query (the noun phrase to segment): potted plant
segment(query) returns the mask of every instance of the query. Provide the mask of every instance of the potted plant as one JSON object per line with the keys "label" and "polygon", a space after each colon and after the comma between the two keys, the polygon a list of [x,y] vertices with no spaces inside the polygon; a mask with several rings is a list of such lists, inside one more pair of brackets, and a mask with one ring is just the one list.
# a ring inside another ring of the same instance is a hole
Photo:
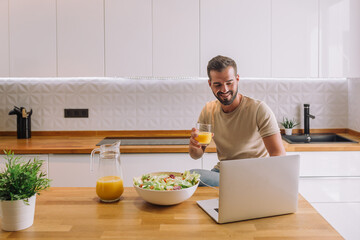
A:
{"label": "potted plant", "polygon": [[4,151],[5,155],[5,168],[0,170],[0,212],[2,219],[1,228],[6,231],[18,231],[30,227],[33,223],[34,219],[36,195],[39,195],[39,191],[49,188],[50,184],[50,179],[46,178],[46,173],[42,172],[41,168],[44,161],[37,158],[31,159],[28,161],[23,161],[20,156],[15,156],[13,152],[9,151]]}
{"label": "potted plant", "polygon": [[300,124],[294,119],[288,119],[287,117],[283,117],[283,121],[280,123],[285,129],[285,134],[288,135],[292,135],[292,129],[296,126]]}

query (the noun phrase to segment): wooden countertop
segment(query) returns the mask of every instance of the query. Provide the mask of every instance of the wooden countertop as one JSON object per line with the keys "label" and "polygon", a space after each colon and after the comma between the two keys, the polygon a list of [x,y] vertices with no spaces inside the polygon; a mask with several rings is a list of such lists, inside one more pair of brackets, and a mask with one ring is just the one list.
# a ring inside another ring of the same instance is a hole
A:
{"label": "wooden countertop", "polygon": [[[0,150],[9,149],[13,151],[17,154],[75,154],[79,153],[88,154],[95,148],[97,148],[96,144],[106,137],[132,138],[135,137],[189,137],[190,131],[163,131],[131,131],[129,132],[102,132],[98,133],[88,132],[56,132],[44,134],[35,134],[29,139],[19,139],[14,135],[0,135]],[[342,136],[358,141],[359,143],[341,143],[319,144],[288,144],[287,142],[283,141],[286,151],[290,152],[295,151],[360,151],[360,140],[360,136],[352,133],[336,133]],[[151,146],[121,146],[120,152],[124,153],[188,153],[188,145],[153,145]],[[205,151],[209,152],[216,152],[215,144],[212,142]]]}
{"label": "wooden countertop", "polygon": [[[0,136],[0,149],[10,149],[17,154],[44,154],[48,153],[61,154],[75,154],[82,153],[89,154],[94,148],[98,148],[97,143],[101,141],[104,137],[85,137],[47,136],[35,136],[30,139],[17,139],[16,137],[6,136]],[[123,153],[184,153],[188,152],[188,145],[146,145],[142,146],[121,146],[120,151]],[[206,152],[216,152],[215,144],[211,142]]]}
{"label": "wooden countertop", "polygon": [[303,197],[299,196],[299,208],[296,213],[285,215],[225,224],[217,224],[202,210],[197,205],[195,201],[219,197],[217,191],[211,188],[200,187],[191,198],[180,204],[173,206],[159,206],[148,204],[138,196],[133,188],[126,188],[124,194],[119,202],[109,204],[99,203],[95,193],[95,188],[52,188],[48,191],[44,191],[37,197],[34,223],[32,227],[18,232],[6,232],[0,231],[0,238],[5,239],[150,239],[165,240],[188,239],[194,240],[199,239],[220,239],[224,240],[243,239],[318,239],[343,239],[331,226]]}

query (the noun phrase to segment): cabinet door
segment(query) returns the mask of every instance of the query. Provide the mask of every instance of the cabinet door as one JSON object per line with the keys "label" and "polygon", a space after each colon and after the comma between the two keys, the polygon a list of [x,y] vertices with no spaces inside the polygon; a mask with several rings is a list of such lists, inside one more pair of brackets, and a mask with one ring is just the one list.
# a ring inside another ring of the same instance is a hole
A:
{"label": "cabinet door", "polygon": [[[47,174],[49,174],[48,159],[48,154],[34,154],[24,155],[20,154],[22,155],[15,155],[15,157],[20,157],[21,159],[21,161],[25,162],[33,159],[36,158],[44,161],[42,167],[41,166],[41,171]],[[5,156],[6,155],[0,155],[0,169],[3,169],[5,166],[5,161],[6,163]],[[48,177],[50,178],[49,175]]]}
{"label": "cabinet door", "polygon": [[203,155],[202,162],[202,169],[210,170],[214,168],[214,167],[219,161],[218,156],[217,158],[217,153],[206,153]]}
{"label": "cabinet door", "polygon": [[10,56],[10,77],[56,77],[56,0],[34,0],[30,1],[26,0],[9,0],[9,22]]}
{"label": "cabinet door", "polygon": [[272,0],[272,77],[318,77],[318,2],[313,0]]}
{"label": "cabinet door", "polygon": [[58,59],[58,77],[82,77],[87,76],[91,77],[95,76],[99,77],[104,75],[104,17],[103,0],[57,0],[57,37]]}
{"label": "cabinet door", "polygon": [[334,177],[347,176],[345,177],[354,176],[360,177],[360,152],[356,151],[343,151],[339,152],[288,152],[287,154],[300,154],[300,177]]}
{"label": "cabinet door", "polygon": [[147,173],[165,171],[171,171],[182,172],[186,170],[195,169],[201,169],[201,160],[194,160],[190,157],[188,153],[166,153],[158,154],[122,154],[121,156],[122,168],[124,180],[124,186],[128,187],[132,186],[134,177],[137,177]]}
{"label": "cabinet door", "polygon": [[105,75],[109,77],[122,76],[152,76],[152,2],[147,0],[105,0],[105,64]]}
{"label": "cabinet door", "polygon": [[8,0],[0,0],[0,77],[9,77],[9,47],[8,22]]}
{"label": "cabinet door", "polygon": [[360,1],[356,0],[320,0],[320,77],[360,77]]}
{"label": "cabinet door", "polygon": [[[96,185],[97,177],[96,173],[90,173],[90,154],[49,154],[49,176],[52,180],[51,187],[95,187]],[[95,170],[98,163],[99,162],[95,162],[96,165]]]}
{"label": "cabinet door", "polygon": [[267,77],[271,76],[271,1],[265,0],[201,0],[200,27],[200,35],[201,57],[200,65],[202,77],[207,77],[207,64],[209,60],[217,55],[224,55],[232,58],[237,62],[238,72],[241,77]]}
{"label": "cabinet door", "polygon": [[153,75],[159,77],[186,76],[199,76],[199,0],[153,0],[153,70]]}
{"label": "cabinet door", "polygon": [[[121,160],[124,184],[125,187],[131,187],[133,182],[133,177],[136,177],[146,173],[164,171],[172,171],[183,172],[183,171],[195,168],[201,168],[201,161],[196,161],[190,158],[189,154],[185,153],[174,153],[172,154],[121,154]],[[49,175],[52,180],[52,187],[96,187],[97,173],[96,171],[98,163],[96,156],[95,159],[94,173],[90,173],[89,168],[90,154],[49,154]]]}

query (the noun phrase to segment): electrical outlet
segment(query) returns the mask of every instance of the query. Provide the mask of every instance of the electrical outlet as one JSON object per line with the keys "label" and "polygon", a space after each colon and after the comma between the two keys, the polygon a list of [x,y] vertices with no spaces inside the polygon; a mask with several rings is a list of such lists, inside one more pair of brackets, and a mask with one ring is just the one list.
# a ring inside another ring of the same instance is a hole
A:
{"label": "electrical outlet", "polygon": [[88,118],[88,109],[64,109],[64,118]]}

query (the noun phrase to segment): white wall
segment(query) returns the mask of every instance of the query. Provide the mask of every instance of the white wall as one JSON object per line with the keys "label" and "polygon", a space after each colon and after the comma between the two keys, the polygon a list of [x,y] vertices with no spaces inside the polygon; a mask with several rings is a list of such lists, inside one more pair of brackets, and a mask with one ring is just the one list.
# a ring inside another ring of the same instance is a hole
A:
{"label": "white wall", "polygon": [[0,0],[0,77],[5,77],[10,76],[9,73],[9,47],[8,26],[8,1],[6,0]]}
{"label": "white wall", "polygon": [[[182,79],[160,79],[88,78],[73,78],[63,79],[59,78],[25,79],[0,79],[0,113],[0,131],[16,131],[16,116],[7,114],[15,105],[33,109],[32,126],[32,131],[71,130],[176,130],[191,129],[195,123],[202,108],[206,102],[215,99],[209,87],[205,78]],[[303,103],[310,103],[310,112],[317,117],[309,123],[312,128],[348,128],[348,87],[347,80],[341,79],[324,79],[320,80],[308,79],[265,79],[241,79],[239,85],[239,91],[248,96],[263,100],[271,107],[280,122],[283,116],[294,117],[302,122],[303,118]],[[89,108],[89,118],[82,119],[64,118],[64,108]],[[358,87],[360,82],[351,82]]]}

